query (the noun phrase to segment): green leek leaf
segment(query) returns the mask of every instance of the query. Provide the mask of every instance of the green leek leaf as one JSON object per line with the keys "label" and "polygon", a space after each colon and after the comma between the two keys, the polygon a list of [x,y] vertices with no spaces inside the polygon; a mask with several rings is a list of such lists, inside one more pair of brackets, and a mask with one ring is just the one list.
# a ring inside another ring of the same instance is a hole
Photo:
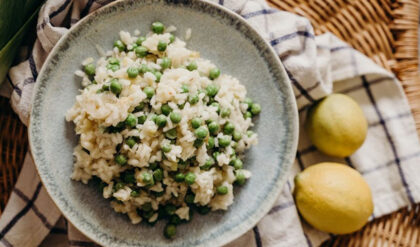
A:
{"label": "green leek leaf", "polygon": [[[6,75],[10,66],[11,66],[17,52],[26,33],[28,29],[31,25],[37,18],[39,9],[41,8],[41,4],[24,23],[18,30],[15,34],[11,36],[11,37],[0,51],[0,85],[2,81],[3,82]],[[5,0],[1,0],[0,2],[2,2]],[[10,2],[9,0],[5,2]],[[1,14],[5,12],[0,12]],[[0,27],[1,28],[2,23]]]}

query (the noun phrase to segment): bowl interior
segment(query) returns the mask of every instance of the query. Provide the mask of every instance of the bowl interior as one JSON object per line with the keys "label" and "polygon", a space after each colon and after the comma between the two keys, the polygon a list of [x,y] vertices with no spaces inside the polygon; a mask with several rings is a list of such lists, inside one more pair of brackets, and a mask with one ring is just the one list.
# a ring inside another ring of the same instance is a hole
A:
{"label": "bowl interior", "polygon": [[[126,1],[115,3],[100,10],[81,22],[64,37],[50,55],[40,74],[37,82],[29,132],[33,156],[41,177],[50,195],[67,218],[80,230],[95,241],[107,246],[168,246],[218,245],[237,237],[253,226],[271,207],[281,188],[294,156],[297,136],[297,116],[295,103],[287,76],[277,57],[268,46],[251,28],[235,15],[211,4],[198,1]],[[251,148],[247,153],[244,166],[252,172],[252,177],[242,188],[235,190],[235,201],[227,212],[214,212],[205,216],[195,215],[190,223],[177,227],[177,237],[169,242],[162,235],[164,223],[159,223],[153,227],[145,225],[132,225],[126,216],[114,213],[109,204],[93,186],[87,186],[70,179],[73,166],[72,151],[77,142],[73,124],[65,122],[65,114],[73,104],[81,86],[74,75],[74,71],[81,68],[81,61],[87,57],[98,58],[97,46],[105,50],[110,49],[120,30],[132,32],[137,29],[144,33],[148,31],[151,23],[157,20],[177,27],[176,36],[183,38],[188,27],[192,29],[192,37],[187,43],[189,48],[200,52],[201,56],[214,62],[223,72],[238,78],[246,87],[250,96],[262,105],[262,112],[256,120],[254,130],[259,136],[259,144]]]}

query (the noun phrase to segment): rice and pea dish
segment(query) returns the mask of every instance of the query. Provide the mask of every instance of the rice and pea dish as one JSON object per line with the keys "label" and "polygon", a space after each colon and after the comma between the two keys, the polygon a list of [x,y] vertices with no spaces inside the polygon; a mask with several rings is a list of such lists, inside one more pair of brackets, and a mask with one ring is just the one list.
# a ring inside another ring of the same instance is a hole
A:
{"label": "rice and pea dish", "polygon": [[[119,33],[120,39],[115,41],[113,50],[105,53],[96,61],[88,57],[82,64],[84,69],[75,72],[81,77],[82,87],[74,105],[67,113],[66,120],[74,122],[76,132],[81,138],[74,150],[75,161],[72,179],[86,183],[91,181],[97,185],[104,197],[110,200],[111,207],[117,212],[127,214],[133,225],[143,221],[153,225],[160,219],[168,220],[163,234],[168,238],[175,237],[176,225],[191,220],[194,211],[203,214],[216,210],[226,210],[233,202],[233,185],[243,185],[252,174],[243,167],[243,152],[257,142],[257,134],[251,131],[253,117],[261,111],[261,106],[246,97],[246,89],[236,78],[222,73],[213,63],[200,57],[199,53],[186,48],[186,43],[172,34],[177,29],[172,26],[166,28],[161,22],[153,22],[149,34],[142,36],[138,30],[132,35],[124,30]],[[191,34],[189,29],[186,36]]]}

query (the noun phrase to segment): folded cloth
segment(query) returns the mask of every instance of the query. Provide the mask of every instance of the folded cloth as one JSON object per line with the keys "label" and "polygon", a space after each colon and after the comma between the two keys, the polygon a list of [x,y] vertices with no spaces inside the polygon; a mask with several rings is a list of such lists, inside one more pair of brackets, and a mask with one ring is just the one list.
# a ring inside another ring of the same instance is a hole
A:
{"label": "folded cloth", "polygon": [[[299,219],[292,195],[294,175],[306,167],[315,163],[325,161],[335,161],[347,164],[360,172],[371,187],[375,208],[371,220],[420,201],[419,180],[414,177],[420,173],[420,148],[416,130],[410,109],[399,82],[394,76],[331,34],[315,36],[309,21],[293,14],[272,9],[262,0],[221,0],[217,3],[236,12],[248,21],[271,45],[280,57],[289,75],[299,108],[300,124],[304,123],[306,109],[317,100],[333,92],[347,94],[359,103],[367,118],[369,126],[367,139],[361,148],[353,155],[344,159],[338,159],[322,155],[316,150],[301,130],[297,155],[288,181],[273,208],[254,228],[227,246],[317,246],[332,235],[315,230]],[[46,193],[36,173],[32,159],[27,155],[24,165],[13,193],[0,220],[0,246],[96,246],[80,233],[62,218],[59,211]],[[70,25],[109,2],[105,0],[83,0],[79,1],[63,0],[50,0],[45,3],[38,18],[37,39],[28,60],[10,69],[8,78],[13,88],[11,98],[12,106],[25,124],[28,123],[33,86],[39,71],[48,54],[62,35],[68,31],[66,24],[70,15]]]}

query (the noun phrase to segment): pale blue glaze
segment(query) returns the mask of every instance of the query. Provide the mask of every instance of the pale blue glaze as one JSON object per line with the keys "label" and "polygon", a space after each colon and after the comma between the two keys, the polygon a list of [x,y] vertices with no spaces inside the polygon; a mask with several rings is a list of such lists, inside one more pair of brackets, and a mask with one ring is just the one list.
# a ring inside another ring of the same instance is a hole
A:
{"label": "pale blue glaze", "polygon": [[[240,17],[234,13],[213,4],[195,0],[189,1],[138,0],[117,2],[105,7],[84,19],[62,38],[50,54],[39,75],[36,85],[31,119],[29,129],[30,143],[33,157],[42,180],[52,198],[68,220],[74,224],[79,230],[98,243],[107,246],[215,246],[224,244],[238,237],[254,226],[270,209],[282,188],[295,155],[298,132],[297,109],[289,80],[278,58],[270,46]],[[259,134],[259,144],[248,151],[244,166],[251,171],[254,176],[241,188],[235,190],[235,201],[228,211],[212,213],[205,216],[195,214],[191,223],[179,226],[177,236],[174,240],[166,240],[162,234],[164,224],[160,223],[153,227],[142,225],[132,225],[127,217],[113,212],[108,202],[93,188],[70,180],[73,164],[72,150],[77,141],[73,125],[65,121],[65,113],[73,105],[80,86],[74,76],[74,71],[80,68],[81,60],[90,56],[98,59],[95,44],[108,49],[117,38],[119,30],[133,31],[137,28],[143,32],[149,29],[151,23],[156,20],[175,25],[178,29],[175,35],[183,37],[187,28],[192,28],[192,38],[188,43],[189,48],[199,51],[202,57],[212,60],[225,73],[235,76],[247,87],[248,95],[261,104],[263,111],[256,121],[255,131]]]}

